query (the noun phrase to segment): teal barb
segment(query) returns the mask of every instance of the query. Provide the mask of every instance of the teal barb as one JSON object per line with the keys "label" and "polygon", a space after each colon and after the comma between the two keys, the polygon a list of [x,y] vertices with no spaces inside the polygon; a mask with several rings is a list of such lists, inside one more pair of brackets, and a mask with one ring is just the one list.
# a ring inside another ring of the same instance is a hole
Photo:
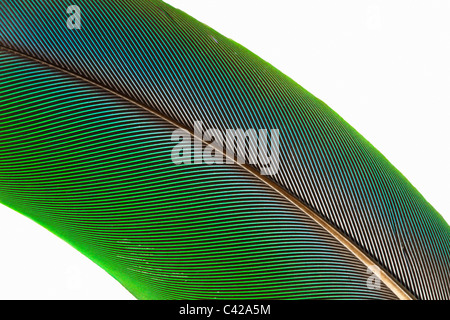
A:
{"label": "teal barb", "polygon": [[[450,299],[450,228],[444,220],[391,164],[360,135],[321,101],[252,53],[181,12],[159,1],[77,1],[82,13],[82,29],[66,28],[68,1],[6,1],[1,6],[1,55],[0,202],[26,215],[68,242],[106,270],[139,299],[248,298],[323,298],[396,299],[395,294],[383,284],[377,289],[367,287],[367,267],[330,233],[272,188],[238,165],[176,165],[171,160],[171,134],[179,124],[191,131],[195,121],[202,121],[207,128],[280,129],[280,170],[271,179],[275,184],[316,213],[348,239],[415,297],[422,299]],[[31,8],[40,8],[38,17]]]}

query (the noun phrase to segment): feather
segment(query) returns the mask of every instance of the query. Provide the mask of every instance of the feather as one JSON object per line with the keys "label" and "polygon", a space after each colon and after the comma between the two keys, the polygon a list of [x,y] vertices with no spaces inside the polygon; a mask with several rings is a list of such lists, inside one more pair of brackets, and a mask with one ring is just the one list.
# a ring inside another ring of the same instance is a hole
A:
{"label": "feather", "polygon": [[[2,120],[1,201],[35,220],[70,243],[110,273],[139,298],[383,298],[450,299],[450,229],[447,223],[407,180],[369,143],[331,109],[296,83],[247,50],[183,13],[159,1],[78,1],[82,18],[81,29],[68,29],[60,14],[71,4],[65,1],[40,1],[18,2],[6,0],[2,6],[2,70],[6,70],[2,87]],[[174,165],[170,158],[173,130],[180,128],[192,135],[199,121],[207,129],[280,130],[280,166],[274,174],[262,177],[262,164],[202,164]],[[367,286],[366,266],[379,266],[383,284],[377,292]],[[38,20],[29,7],[41,8]]]}

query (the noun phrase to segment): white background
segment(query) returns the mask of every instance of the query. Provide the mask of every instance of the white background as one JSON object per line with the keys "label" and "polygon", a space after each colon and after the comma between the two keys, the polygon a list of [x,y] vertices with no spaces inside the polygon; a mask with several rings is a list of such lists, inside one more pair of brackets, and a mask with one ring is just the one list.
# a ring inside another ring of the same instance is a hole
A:
{"label": "white background", "polygon": [[[391,161],[445,218],[450,221],[449,181],[450,93],[450,0],[388,0],[384,1],[352,0],[267,1],[241,0],[172,0],[167,2],[189,14],[246,47],[292,78],[331,107],[354,127]],[[67,244],[30,220],[2,206],[0,210],[0,299],[133,299],[131,295],[104,271]]]}

